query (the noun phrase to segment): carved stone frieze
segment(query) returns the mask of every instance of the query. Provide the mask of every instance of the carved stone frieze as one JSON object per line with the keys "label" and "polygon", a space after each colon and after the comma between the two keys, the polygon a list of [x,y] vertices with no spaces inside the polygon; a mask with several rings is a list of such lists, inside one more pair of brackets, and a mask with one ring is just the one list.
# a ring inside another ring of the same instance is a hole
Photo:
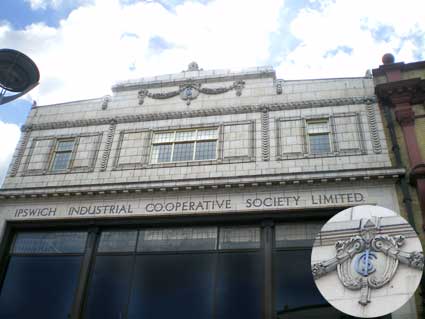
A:
{"label": "carved stone frieze", "polygon": [[319,262],[312,265],[312,273],[315,279],[317,279],[330,273],[336,269],[339,279],[344,286],[351,290],[360,290],[360,297],[359,302],[363,307],[371,302],[371,289],[378,289],[384,286],[391,281],[397,270],[399,263],[423,272],[424,262],[424,257],[422,252],[405,252],[400,249],[404,244],[405,239],[402,235],[392,236],[379,234],[379,226],[370,220],[362,220],[359,235],[353,236],[348,239],[343,241],[339,241],[335,244],[336,252],[336,256],[330,259]]}
{"label": "carved stone frieze", "polygon": [[138,97],[139,105],[143,105],[145,97],[148,97],[154,99],[166,99],[174,97],[180,95],[181,99],[185,101],[187,105],[190,105],[191,101],[197,98],[200,93],[212,95],[215,94],[220,94],[235,90],[237,96],[241,96],[245,83],[243,80],[236,81],[230,86],[226,87],[210,88],[203,88],[200,83],[190,80],[185,83],[180,85],[178,90],[162,93],[152,93],[145,89],[141,89],[138,93]]}

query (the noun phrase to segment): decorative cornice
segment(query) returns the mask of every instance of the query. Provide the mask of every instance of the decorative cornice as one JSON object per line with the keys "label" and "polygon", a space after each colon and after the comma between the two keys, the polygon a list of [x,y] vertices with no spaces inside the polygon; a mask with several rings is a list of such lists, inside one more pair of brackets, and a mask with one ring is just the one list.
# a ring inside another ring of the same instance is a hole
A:
{"label": "decorative cornice", "polygon": [[13,199],[21,197],[67,196],[64,194],[81,195],[87,195],[111,193],[154,191],[164,189],[167,191],[172,191],[188,189],[198,189],[237,188],[242,184],[246,187],[250,186],[254,187],[280,185],[295,186],[303,184],[310,185],[318,185],[330,183],[352,183],[357,181],[362,183],[377,181],[381,184],[385,178],[389,182],[397,180],[400,176],[405,174],[405,169],[398,169],[386,168],[384,169],[362,170],[353,170],[311,173],[287,174],[271,174],[208,178],[198,179],[168,180],[141,182],[123,182],[83,185],[74,185],[25,188],[6,188],[0,189],[0,198],[8,198]]}
{"label": "decorative cornice", "polygon": [[376,85],[375,92],[379,99],[390,101],[394,105],[405,103],[422,103],[424,98],[425,86],[425,80],[418,78],[412,78],[412,79],[397,81],[389,82]]}
{"label": "decorative cornice", "polygon": [[249,113],[262,113],[264,110],[273,111],[308,108],[349,105],[358,104],[368,104],[376,102],[376,96],[363,96],[357,97],[330,99],[314,100],[300,101],[281,103],[257,104],[253,104],[231,107],[216,108],[192,110],[173,112],[163,112],[143,114],[138,114],[104,118],[82,119],[81,120],[37,123],[32,124],[32,130],[41,130],[89,126],[102,125],[108,125],[111,120],[116,120],[117,124],[126,123],[163,120],[170,119],[175,119],[199,117]]}

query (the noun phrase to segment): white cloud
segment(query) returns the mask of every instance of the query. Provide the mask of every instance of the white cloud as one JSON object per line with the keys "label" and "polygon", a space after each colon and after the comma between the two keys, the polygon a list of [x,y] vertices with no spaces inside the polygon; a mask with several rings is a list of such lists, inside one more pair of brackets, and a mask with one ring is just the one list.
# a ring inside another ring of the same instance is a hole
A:
{"label": "white cloud", "polygon": [[20,130],[18,125],[7,123],[0,121],[0,185],[2,184],[11,160],[14,151],[17,143],[18,143],[20,135]]}
{"label": "white cloud", "polygon": [[[83,6],[71,12],[67,19],[61,21],[59,28],[52,28],[42,24],[32,25],[23,30],[14,30],[9,26],[0,26],[0,42],[27,53],[38,65],[41,75],[40,85],[31,92],[31,97],[37,100],[39,105],[101,96],[110,93],[110,88],[116,81],[174,72],[179,72],[187,67],[188,63],[194,60],[204,69],[232,67],[237,68],[266,64],[269,54],[270,34],[278,29],[279,11],[283,4],[281,0],[260,0],[244,1],[215,0],[205,4],[189,1],[175,7],[172,13],[158,3],[143,1],[129,4],[125,4],[118,0],[97,0],[94,4]],[[171,47],[162,51],[149,49],[150,39],[155,37],[163,39]]]}
{"label": "white cloud", "polygon": [[[31,9],[36,10],[44,10],[48,8],[57,9],[61,7],[63,5],[68,5],[67,1],[63,0],[23,0],[26,2],[30,4]],[[72,0],[72,5],[77,6],[83,3],[89,1],[87,0]]]}
{"label": "white cloud", "polygon": [[[381,63],[381,58],[384,53],[389,52],[394,53],[397,61],[411,62],[415,60],[414,54],[418,50],[411,36],[415,35],[425,37],[425,20],[423,16],[423,0],[405,0],[401,6],[399,1],[383,0],[368,1],[364,0],[350,1],[344,0],[328,1],[317,10],[309,9],[303,9],[291,23],[291,33],[301,41],[300,45],[287,55],[281,57],[282,62],[277,69],[279,76],[286,79],[292,79],[355,76],[363,76],[367,69],[378,67]],[[379,31],[382,26],[393,30],[391,34],[386,36],[385,40],[378,40],[373,36],[373,32]],[[339,50],[334,56],[326,53],[342,46],[352,48],[352,52],[348,54]],[[421,58],[425,58],[423,52]]]}

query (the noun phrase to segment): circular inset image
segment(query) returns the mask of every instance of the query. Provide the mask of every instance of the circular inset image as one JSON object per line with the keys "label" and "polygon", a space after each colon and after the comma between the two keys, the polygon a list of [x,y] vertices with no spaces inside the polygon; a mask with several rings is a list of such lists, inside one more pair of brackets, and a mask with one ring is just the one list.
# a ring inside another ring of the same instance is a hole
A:
{"label": "circular inset image", "polygon": [[385,208],[377,206],[363,205],[344,210],[332,217],[322,228],[315,239],[311,257],[312,272],[316,285],[323,296],[332,306],[349,315],[364,318],[369,318],[386,315],[395,311],[406,303],[414,293],[420,282],[424,265],[424,258],[421,244],[414,230],[407,221],[394,212]]}

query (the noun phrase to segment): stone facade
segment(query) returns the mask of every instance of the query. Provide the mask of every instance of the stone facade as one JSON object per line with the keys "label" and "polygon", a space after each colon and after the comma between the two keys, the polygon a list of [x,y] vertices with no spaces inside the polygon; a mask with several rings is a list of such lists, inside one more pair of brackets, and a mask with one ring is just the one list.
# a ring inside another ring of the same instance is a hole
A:
{"label": "stone facade", "polygon": [[[46,222],[59,221],[63,226],[82,219],[92,222],[108,220],[169,218],[190,217],[247,218],[251,216],[274,218],[292,217],[302,221],[304,211],[319,212],[333,211],[361,204],[381,205],[399,213],[395,183],[405,170],[392,164],[378,105],[374,93],[374,84],[371,78],[348,78],[287,81],[277,79],[271,67],[252,68],[241,71],[217,70],[202,70],[192,65],[188,71],[116,84],[113,88],[114,95],[96,99],[33,107],[26,123],[3,187],[0,191],[0,222],[2,231],[7,234],[9,225],[29,225],[30,221]],[[272,304],[265,295],[265,317],[270,317]]]}

